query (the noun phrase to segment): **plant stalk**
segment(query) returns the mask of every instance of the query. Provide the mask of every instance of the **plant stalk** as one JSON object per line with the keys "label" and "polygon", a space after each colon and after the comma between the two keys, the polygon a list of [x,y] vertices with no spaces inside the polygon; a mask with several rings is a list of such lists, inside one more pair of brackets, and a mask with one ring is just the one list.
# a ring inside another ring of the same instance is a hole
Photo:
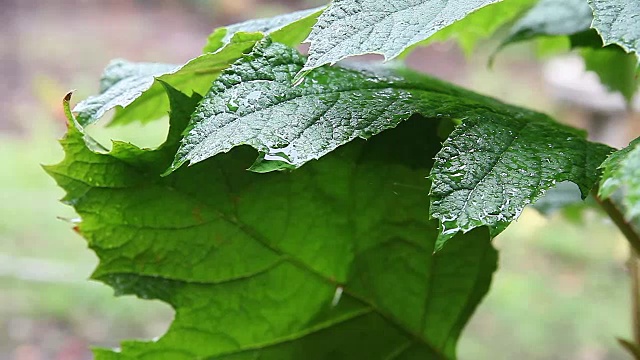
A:
{"label": "plant stalk", "polygon": [[602,200],[594,191],[594,197],[625,237],[630,245],[630,254],[628,262],[628,267],[631,281],[632,315],[633,336],[635,344],[640,345],[640,268],[639,263],[640,259],[638,255],[640,252],[640,236],[620,211],[610,199]]}

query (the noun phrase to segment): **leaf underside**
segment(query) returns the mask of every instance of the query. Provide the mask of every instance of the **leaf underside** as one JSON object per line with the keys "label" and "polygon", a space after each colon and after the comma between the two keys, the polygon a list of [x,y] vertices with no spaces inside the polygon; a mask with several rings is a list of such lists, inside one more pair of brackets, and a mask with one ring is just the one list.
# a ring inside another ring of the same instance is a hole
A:
{"label": "leaf underside", "polygon": [[[176,308],[176,318],[167,333],[156,342],[125,342],[119,351],[96,350],[97,359],[242,359],[325,358],[410,359],[454,359],[455,344],[464,325],[487,289],[497,260],[485,228],[453,238],[445,249],[433,255],[438,223],[428,220],[427,176],[439,144],[435,129],[436,122],[417,117],[368,141],[356,140],[293,172],[253,173],[245,170],[257,154],[250,147],[239,147],[195,166],[182,168],[164,178],[158,175],[169,164],[177,146],[172,137],[156,151],[141,150],[129,144],[115,143],[112,152],[103,155],[88,150],[81,130],[72,125],[62,143],[67,156],[61,164],[46,169],[67,192],[65,202],[72,204],[82,219],[78,229],[101,260],[92,277],[108,284],[119,294],[133,294],[146,299],[161,299]],[[199,97],[190,98],[167,86],[172,105],[171,124],[174,134],[184,127]]]}

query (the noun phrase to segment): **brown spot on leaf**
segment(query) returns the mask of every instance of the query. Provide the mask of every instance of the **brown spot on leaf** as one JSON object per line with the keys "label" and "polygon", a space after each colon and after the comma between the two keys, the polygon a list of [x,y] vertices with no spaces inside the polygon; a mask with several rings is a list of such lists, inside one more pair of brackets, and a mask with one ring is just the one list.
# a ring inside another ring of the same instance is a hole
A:
{"label": "brown spot on leaf", "polygon": [[196,221],[200,224],[204,223],[205,222],[202,216],[202,211],[200,207],[195,207],[192,211],[192,215]]}

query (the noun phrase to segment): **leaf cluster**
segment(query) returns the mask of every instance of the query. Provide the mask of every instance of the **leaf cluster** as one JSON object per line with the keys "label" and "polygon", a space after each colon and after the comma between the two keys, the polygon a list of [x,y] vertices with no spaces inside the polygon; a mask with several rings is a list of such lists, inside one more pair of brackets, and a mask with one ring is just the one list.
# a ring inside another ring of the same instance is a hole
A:
{"label": "leaf cluster", "polygon": [[[67,192],[64,199],[83,219],[77,228],[101,260],[92,277],[108,284],[118,293],[165,301],[176,309],[176,318],[165,336],[154,342],[126,341],[119,351],[96,350],[98,359],[284,359],[288,358],[455,359],[455,345],[467,320],[488,289],[498,256],[490,241],[558,182],[574,182],[585,198],[600,179],[601,165],[613,149],[587,140],[583,132],[560,124],[544,114],[516,107],[398,66],[331,65],[348,56],[377,52],[391,60],[421,43],[455,36],[469,52],[476,42],[533,5],[523,0],[380,1],[336,0],[330,6],[215,29],[204,47],[204,53],[183,65],[113,61],[102,76],[100,93],[81,102],[71,112],[68,97],[64,103],[70,127],[62,143],[67,157],[59,164],[45,168]],[[154,150],[116,141],[108,152],[84,131],[115,107],[112,124],[156,121],[169,111],[170,129],[165,143]],[[629,149],[607,160],[602,191],[607,195],[628,184],[629,217],[636,217],[635,152]],[[542,0],[519,21],[507,43],[544,34],[574,35],[580,33],[541,23],[535,14],[550,1]],[[615,34],[603,43],[618,42],[624,50],[638,52],[633,30],[622,35],[617,24],[597,30]],[[294,47],[306,39],[311,43],[309,56],[301,55]],[[598,21],[609,25],[611,16],[598,14]],[[574,28],[590,26],[580,17]],[[494,11],[505,16],[494,21]]]}

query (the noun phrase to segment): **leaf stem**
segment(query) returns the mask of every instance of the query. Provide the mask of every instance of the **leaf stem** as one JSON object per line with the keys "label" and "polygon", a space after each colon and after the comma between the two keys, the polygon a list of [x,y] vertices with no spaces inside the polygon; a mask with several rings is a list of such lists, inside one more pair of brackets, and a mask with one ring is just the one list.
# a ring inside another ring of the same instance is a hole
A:
{"label": "leaf stem", "polygon": [[638,253],[633,249],[631,249],[629,260],[629,268],[631,280],[631,288],[632,310],[633,332],[634,340],[636,345],[640,344],[640,273]]}
{"label": "leaf stem", "polygon": [[624,216],[616,206],[610,199],[603,200],[594,193],[594,197],[625,237],[633,249],[636,254],[640,254],[640,236],[635,230],[631,224],[624,217]]}
{"label": "leaf stem", "polygon": [[598,196],[596,191],[594,191],[594,197],[610,218],[626,238],[630,246],[630,254],[628,262],[628,266],[631,279],[632,312],[633,330],[634,340],[636,344],[640,344],[640,269],[639,265],[640,243],[640,236],[629,222],[625,218],[616,205],[609,199],[603,199]]}

